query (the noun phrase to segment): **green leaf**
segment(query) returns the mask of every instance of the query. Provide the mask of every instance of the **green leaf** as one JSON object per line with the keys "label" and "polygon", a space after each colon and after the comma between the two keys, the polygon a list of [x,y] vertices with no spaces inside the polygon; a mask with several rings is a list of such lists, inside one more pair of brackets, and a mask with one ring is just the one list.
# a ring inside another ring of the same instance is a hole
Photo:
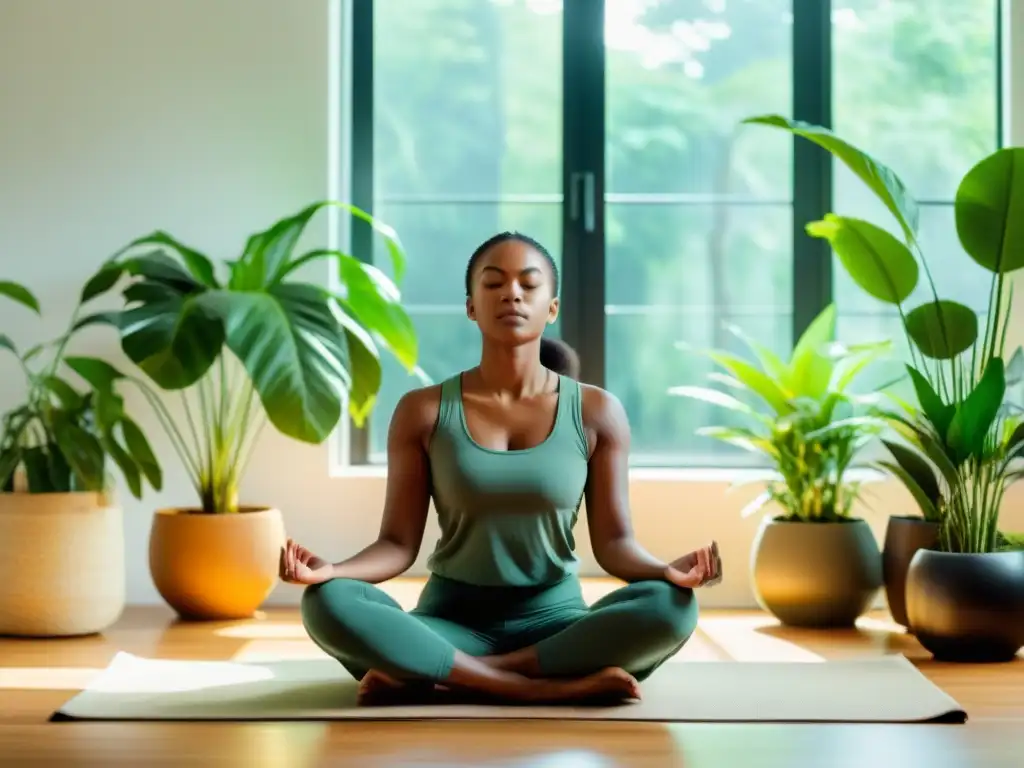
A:
{"label": "green leaf", "polygon": [[1006,378],[1007,388],[1016,385],[1024,381],[1024,348],[1018,346],[1014,352],[1006,366]]}
{"label": "green leaf", "polygon": [[744,331],[734,324],[726,324],[725,328],[745,344],[756,357],[767,374],[774,378],[787,390],[791,387],[789,367],[776,353],[748,335]]}
{"label": "green leaf", "polygon": [[322,290],[314,286],[284,283],[273,286],[268,293],[221,291],[209,292],[198,299],[204,307],[218,314],[223,320],[228,346],[245,366],[271,422],[282,434],[304,442],[319,443],[329,435],[341,416],[341,393],[352,385],[348,369],[349,359],[345,335]]}
{"label": "green leaf", "polygon": [[950,360],[973,346],[978,336],[978,318],[973,310],[957,302],[949,300],[939,300],[918,306],[907,314],[905,323],[909,335],[923,355],[933,359]]}
{"label": "green leaf", "polygon": [[25,471],[25,477],[29,493],[44,493],[57,491],[51,478],[50,471],[49,457],[42,446],[31,446],[24,449],[22,453],[22,465]]}
{"label": "green leaf", "polygon": [[774,460],[778,460],[778,451],[770,441],[749,430],[727,427],[705,427],[697,429],[696,434],[700,436],[709,437],[741,448],[747,451],[764,454]]}
{"label": "green leaf", "polygon": [[918,264],[910,250],[889,232],[864,220],[827,214],[824,220],[812,222],[805,227],[809,235],[828,241],[843,267],[858,286],[872,297],[897,306],[908,298],[916,287],[919,277]]}
{"label": "green leaf", "polygon": [[48,444],[46,450],[48,471],[52,490],[56,492],[69,492],[74,490],[73,473],[65,457],[56,444]]}
{"label": "green leaf", "polygon": [[76,321],[72,328],[73,332],[88,326],[104,324],[119,328],[122,315],[121,311],[104,311],[91,314],[83,317]]}
{"label": "green leaf", "polygon": [[759,124],[786,130],[810,141],[825,149],[842,162],[868,186],[898,221],[908,240],[915,240],[919,221],[919,212],[917,204],[902,181],[892,169],[871,157],[866,153],[838,136],[827,128],[801,121],[791,120],[780,115],[760,115],[743,120],[744,124]]}
{"label": "green leaf", "polygon": [[79,300],[83,304],[104,293],[115,285],[125,271],[122,265],[108,262],[85,283]]}
{"label": "green leaf", "polygon": [[1000,357],[990,359],[978,383],[972,391],[957,408],[949,428],[947,442],[957,459],[961,462],[965,461],[970,457],[982,457],[986,437],[996,418],[1005,392],[1004,365]]}
{"label": "green leaf", "polygon": [[0,491],[6,491],[10,489],[12,479],[15,471],[21,462],[22,451],[19,445],[15,444],[0,452]]}
{"label": "green leaf", "polygon": [[909,363],[906,367],[911,378],[922,412],[940,437],[944,440],[955,412],[955,404],[946,404],[932,387],[926,377]]}
{"label": "green leaf", "polygon": [[749,389],[766,402],[779,415],[791,413],[795,410],[785,392],[776,381],[754,366],[739,357],[723,352],[712,351],[707,353],[709,357],[731,373]]}
{"label": "green leaf", "polygon": [[[148,256],[131,258],[124,262],[134,274],[141,274],[153,277],[159,276],[152,272],[156,263],[162,264],[165,270],[163,279],[170,279],[171,272],[179,272],[183,275],[187,274],[189,282],[195,281],[207,288],[219,288],[212,262],[204,255],[181,242],[166,232],[157,231],[133,241],[123,248],[111,261],[115,260],[125,253],[134,248],[145,245],[165,246],[178,254],[188,271],[184,272],[172,257],[160,250],[152,252]],[[144,271],[137,271],[141,262]]]}
{"label": "green leaf", "polygon": [[924,519],[932,521],[937,520],[939,514],[934,502],[930,499],[928,495],[920,486],[914,476],[909,473],[905,468],[898,464],[890,461],[881,460],[876,463],[898,478],[912,495],[920,508]]}
{"label": "green leaf", "polygon": [[112,390],[116,381],[126,377],[112,365],[98,358],[75,356],[67,356],[64,361],[66,365],[74,371],[93,387],[98,390]]}
{"label": "green leaf", "polygon": [[732,396],[718,390],[696,386],[674,386],[667,391],[669,395],[689,398],[698,400],[722,407],[751,416],[763,422],[769,421],[747,404]]}
{"label": "green leaf", "polygon": [[17,348],[13,341],[6,334],[0,334],[0,347],[8,350],[18,357],[19,355]]}
{"label": "green leaf", "polygon": [[798,395],[816,399],[824,395],[828,388],[833,372],[833,362],[826,354],[829,343],[835,338],[836,322],[836,306],[830,303],[807,327],[796,344],[790,362],[790,380]]}
{"label": "green leaf", "polygon": [[339,277],[344,290],[337,298],[338,302],[349,315],[357,320],[373,338],[379,339],[409,372],[416,366],[418,355],[418,342],[414,325],[402,305],[397,287],[381,270],[344,253],[332,250],[316,250],[305,254],[289,267],[296,267],[309,259],[332,258],[338,262]]}
{"label": "green leaf", "polygon": [[892,455],[898,465],[911,477],[918,488],[933,507],[939,502],[941,495],[939,483],[931,463],[915,450],[899,443],[887,440],[881,440]]}
{"label": "green leaf", "polygon": [[6,296],[41,315],[41,310],[38,300],[30,290],[20,284],[13,282],[0,280],[0,295]]}
{"label": "green leaf", "polygon": [[71,410],[76,410],[82,406],[83,402],[83,397],[70,383],[57,376],[45,376],[40,378],[40,383],[48,390],[57,397],[64,409]]}
{"label": "green leaf", "polygon": [[122,348],[126,355],[158,385],[165,390],[185,389],[203,377],[220,355],[224,342],[224,329],[220,318],[198,301],[204,294],[184,294],[167,286],[154,283],[144,283],[131,287],[143,289],[130,293],[131,300],[139,302],[124,312],[121,319]]}
{"label": "green leaf", "polygon": [[142,493],[141,475],[139,468],[125,449],[115,440],[111,434],[107,433],[100,436],[100,442],[103,448],[118,466],[132,495],[137,499],[141,499]]}
{"label": "green leaf", "polygon": [[1024,203],[1024,147],[1007,147],[996,151],[980,161],[965,174],[958,187],[955,200],[955,218],[958,237],[965,251],[979,265],[995,273],[1005,274],[1024,267]]}
{"label": "green leaf", "polygon": [[339,313],[339,320],[345,331],[352,380],[349,392],[349,411],[356,428],[363,428],[365,421],[375,405],[382,379],[382,370],[377,349],[372,339],[360,325],[343,313]]}
{"label": "green leaf", "polygon": [[120,425],[125,444],[129,452],[153,488],[158,491],[162,489],[162,469],[156,456],[143,432],[137,423],[126,415],[120,420]]}
{"label": "green leaf", "polygon": [[105,454],[99,440],[92,434],[68,418],[55,418],[52,425],[56,441],[62,453],[77,477],[81,490],[100,491],[104,485],[104,462]]}
{"label": "green leaf", "polygon": [[1013,425],[1009,435],[1005,439],[1003,445],[1007,460],[1010,461],[1021,457],[1024,453],[1024,419]]}

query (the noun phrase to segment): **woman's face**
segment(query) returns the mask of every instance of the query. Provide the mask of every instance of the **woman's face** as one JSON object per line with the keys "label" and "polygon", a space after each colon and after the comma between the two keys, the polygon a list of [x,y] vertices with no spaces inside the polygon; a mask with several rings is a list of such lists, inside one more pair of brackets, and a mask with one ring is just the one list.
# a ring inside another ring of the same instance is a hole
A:
{"label": "woman's face", "polygon": [[558,310],[558,300],[554,295],[554,276],[548,260],[530,245],[514,240],[506,240],[491,247],[478,260],[473,270],[470,296],[467,302],[467,315],[477,323],[485,337],[509,343],[523,343],[539,338],[543,333],[546,325],[555,321]]}

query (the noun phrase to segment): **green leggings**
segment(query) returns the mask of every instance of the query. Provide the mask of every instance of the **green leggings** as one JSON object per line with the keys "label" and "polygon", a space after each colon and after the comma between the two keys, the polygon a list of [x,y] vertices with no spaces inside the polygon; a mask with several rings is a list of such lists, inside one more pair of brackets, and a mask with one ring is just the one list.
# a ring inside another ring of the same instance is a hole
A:
{"label": "green leggings", "polygon": [[535,645],[542,674],[547,677],[579,676],[611,666],[623,668],[642,681],[685,644],[697,626],[698,607],[693,591],[659,581],[636,582],[622,587],[588,607],[584,601],[578,579],[572,576],[545,587],[484,587],[471,585],[432,575],[414,609],[408,612],[382,590],[366,582],[337,578],[305,589],[301,602],[301,618],[310,637],[324,651],[338,660],[358,681],[370,668],[403,678],[446,679],[453,665],[456,649],[472,656],[499,654]]}

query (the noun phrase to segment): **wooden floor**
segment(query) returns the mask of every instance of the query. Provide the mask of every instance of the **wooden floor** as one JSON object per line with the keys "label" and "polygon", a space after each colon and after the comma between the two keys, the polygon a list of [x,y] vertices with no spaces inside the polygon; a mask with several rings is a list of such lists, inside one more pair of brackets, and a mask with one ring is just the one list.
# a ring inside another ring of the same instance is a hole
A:
{"label": "wooden floor", "polygon": [[[184,765],[306,768],[331,765],[376,768],[411,766],[494,768],[595,768],[667,766],[742,768],[829,768],[833,766],[923,766],[930,768],[1007,768],[1024,766],[1024,657],[1008,664],[982,666],[937,664],[882,613],[863,618],[857,630],[835,632],[783,630],[769,616],[755,612],[705,612],[698,633],[680,655],[680,660],[788,660],[812,662],[869,652],[907,654],[929,678],[964,705],[970,717],[967,725],[777,725],[515,722],[482,722],[188,723],[47,723],[48,716],[107,664],[118,650],[159,658],[245,659],[318,655],[303,633],[294,609],[271,609],[250,622],[184,624],[163,607],[130,608],[118,624],[100,637],[47,641],[0,638],[0,766],[169,766]],[[387,588],[406,607],[414,602],[419,584],[398,581]],[[587,596],[594,599],[615,585],[590,581]]]}

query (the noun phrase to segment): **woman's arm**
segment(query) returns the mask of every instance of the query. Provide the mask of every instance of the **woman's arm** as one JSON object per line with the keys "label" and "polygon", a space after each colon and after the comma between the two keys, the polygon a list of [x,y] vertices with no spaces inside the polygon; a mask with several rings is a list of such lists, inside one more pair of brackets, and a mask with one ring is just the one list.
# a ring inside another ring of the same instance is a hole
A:
{"label": "woman's arm", "polygon": [[628,463],[631,436],[627,414],[616,396],[598,388],[582,385],[584,422],[592,447],[586,491],[586,505],[592,549],[599,565],[612,576],[628,582],[653,579],[665,579],[667,564],[648,553],[634,537],[630,517]]}
{"label": "woman's arm", "polygon": [[388,443],[387,488],[382,522],[377,540],[354,556],[333,565],[332,578],[348,578],[373,583],[384,582],[405,572],[414,562],[421,547],[430,501],[430,481],[429,462],[426,452],[427,438],[436,420],[439,404],[439,388],[435,386],[409,392],[400,399],[389,426]]}

